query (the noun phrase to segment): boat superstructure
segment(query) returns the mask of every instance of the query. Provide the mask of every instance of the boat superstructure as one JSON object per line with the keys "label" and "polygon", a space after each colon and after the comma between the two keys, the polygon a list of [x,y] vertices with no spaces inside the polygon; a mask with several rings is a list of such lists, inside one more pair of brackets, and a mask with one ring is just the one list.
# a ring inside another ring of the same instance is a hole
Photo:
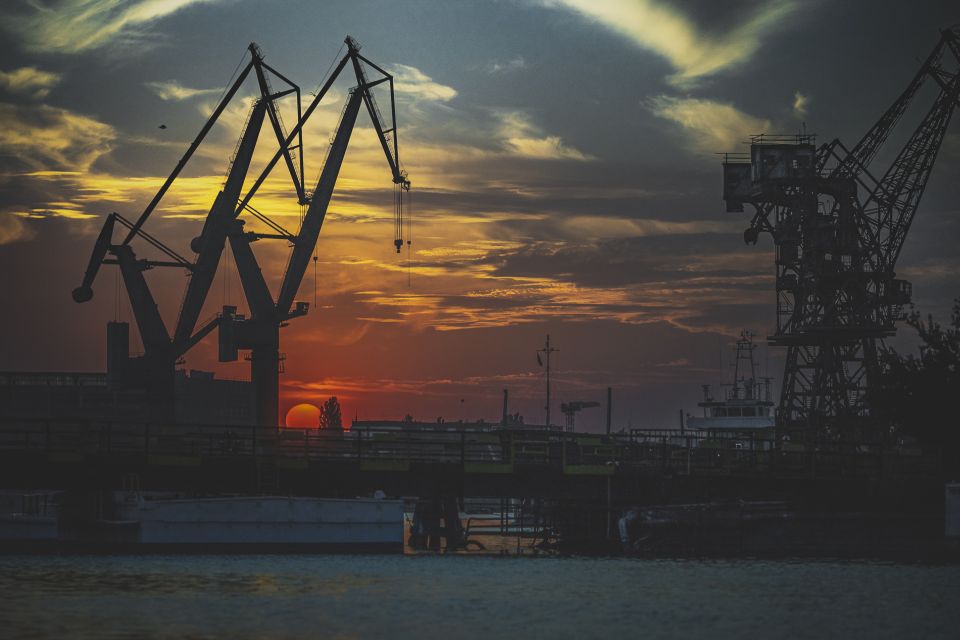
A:
{"label": "boat superstructure", "polygon": [[751,332],[744,330],[736,343],[733,382],[721,385],[723,397],[715,398],[710,385],[703,385],[704,399],[697,405],[703,409],[703,417],[689,416],[686,425],[692,429],[729,434],[744,432],[770,432],[775,426],[775,405],[772,399],[772,378],[759,376],[755,355],[756,346]]}

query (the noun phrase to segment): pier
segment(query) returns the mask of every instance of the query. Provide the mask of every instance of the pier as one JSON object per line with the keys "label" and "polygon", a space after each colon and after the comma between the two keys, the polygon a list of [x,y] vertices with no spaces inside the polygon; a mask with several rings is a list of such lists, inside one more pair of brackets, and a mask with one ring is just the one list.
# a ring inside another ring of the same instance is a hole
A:
{"label": "pier", "polygon": [[602,529],[630,506],[728,499],[733,496],[746,500],[789,498],[794,506],[816,505],[819,510],[844,510],[855,504],[860,511],[933,513],[943,501],[937,458],[914,450],[853,443],[810,446],[757,438],[746,441],[703,432],[671,430],[641,430],[609,435],[525,429],[372,431],[268,430],[258,427],[13,419],[0,420],[0,487],[113,491],[129,490],[339,497],[367,496],[380,489],[398,497],[531,499],[554,505],[557,517],[580,523],[597,522]]}

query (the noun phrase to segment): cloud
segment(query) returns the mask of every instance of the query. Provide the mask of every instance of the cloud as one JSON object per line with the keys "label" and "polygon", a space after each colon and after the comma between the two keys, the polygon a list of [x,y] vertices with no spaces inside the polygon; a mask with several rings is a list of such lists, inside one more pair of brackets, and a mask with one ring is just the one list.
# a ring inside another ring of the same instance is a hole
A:
{"label": "cloud", "polygon": [[60,74],[40,70],[32,66],[18,68],[8,72],[0,70],[0,88],[14,94],[24,95],[34,99],[42,99],[49,95],[51,89],[57,85],[61,79]]}
{"label": "cloud", "polygon": [[438,102],[448,102],[457,96],[457,91],[452,87],[435,82],[431,78],[416,67],[400,64],[395,64],[390,68],[394,76],[395,92],[419,100]]}
{"label": "cloud", "polygon": [[527,64],[525,60],[522,56],[517,56],[504,62],[494,61],[488,64],[485,68],[486,72],[492,75],[499,74],[503,74],[521,70],[526,68]]}
{"label": "cloud", "polygon": [[722,34],[711,34],[701,29],[685,14],[673,7],[654,0],[542,0],[543,5],[572,10],[612,31],[625,37],[634,43],[667,59],[677,72],[670,80],[677,85],[687,85],[702,77],[707,76],[749,60],[759,48],[763,37],[779,27],[787,16],[798,8],[796,0],[772,0],[760,4],[745,21]]}
{"label": "cloud", "polygon": [[621,217],[589,215],[574,215],[565,217],[559,226],[569,238],[592,238],[597,239],[620,238],[635,238],[651,236],[682,235],[709,233],[727,233],[732,235],[738,232],[742,226],[742,222],[731,220],[697,220],[682,222],[649,218],[633,219]]}
{"label": "cloud", "polygon": [[712,153],[733,149],[739,145],[752,134],[764,133],[772,127],[770,121],[740,111],[733,105],[705,99],[685,98],[678,98],[667,96],[658,96],[650,102],[649,107],[656,116],[673,121],[682,126],[690,138],[693,147],[699,152]]}
{"label": "cloud", "polygon": [[795,116],[799,118],[806,117],[810,101],[810,97],[801,93],[802,92],[797,91],[794,96],[793,111]]}
{"label": "cloud", "polygon": [[27,50],[34,52],[76,53],[109,45],[127,45],[136,43],[141,47],[148,34],[147,27],[157,21],[192,5],[220,1],[216,0],[135,0],[129,3],[118,0],[62,0],[48,4],[28,2],[31,11],[25,14],[9,14],[3,17],[2,22],[6,31],[19,39]]}
{"label": "cloud", "polygon": [[35,235],[32,229],[25,224],[21,217],[16,216],[9,213],[0,213],[0,246],[30,239]]}
{"label": "cloud", "polygon": [[18,167],[33,170],[87,171],[97,159],[111,150],[117,135],[113,127],[86,116],[65,109],[44,105],[18,106],[0,102],[0,122],[5,123],[0,129],[0,146],[5,156],[14,158]]}
{"label": "cloud", "polygon": [[558,136],[545,135],[531,120],[529,116],[521,111],[512,110],[496,112],[499,119],[497,134],[506,150],[513,155],[529,158],[552,160],[571,160],[584,161],[596,159],[568,145]]}
{"label": "cloud", "polygon": [[[468,165],[475,175],[478,161],[501,161],[506,157],[548,160],[568,160],[587,161],[595,158],[575,148],[558,136],[546,134],[533,120],[530,115],[521,110],[480,107],[451,103],[458,94],[456,88],[437,82],[422,70],[408,65],[394,64],[389,69],[394,75],[398,102],[404,102],[400,119],[402,147],[406,158],[424,163],[409,167],[419,178],[437,187],[458,184],[456,168]],[[362,158],[379,171],[381,152],[374,138],[364,142],[355,136],[351,144],[355,152],[362,149],[371,155]],[[473,177],[462,176],[462,180],[474,181]]]}
{"label": "cloud", "polygon": [[[666,321],[677,326],[687,326],[687,319],[702,315],[713,303],[729,303],[733,294],[738,304],[762,304],[772,282],[765,268],[769,257],[739,246],[737,223],[706,219],[687,224],[666,220],[630,221],[599,220],[597,226],[584,216],[565,224],[553,240],[468,240],[452,243],[427,240],[427,248],[418,248],[411,263],[393,262],[353,255],[337,262],[365,275],[362,280],[382,286],[411,271],[415,282],[429,280],[429,287],[411,289],[389,286],[368,290],[353,288],[368,310],[357,312],[365,321],[383,324],[403,324],[416,329],[430,328],[438,331],[512,326],[549,321],[581,322],[602,319],[631,324]],[[431,221],[420,237],[437,236],[440,225]],[[542,224],[540,237],[551,235],[553,227]],[[471,235],[470,228],[464,224],[462,235]]]}
{"label": "cloud", "polygon": [[197,89],[186,87],[173,80],[167,81],[156,81],[143,83],[152,91],[163,100],[170,101],[180,101],[199,96],[214,94],[220,93],[221,89]]}

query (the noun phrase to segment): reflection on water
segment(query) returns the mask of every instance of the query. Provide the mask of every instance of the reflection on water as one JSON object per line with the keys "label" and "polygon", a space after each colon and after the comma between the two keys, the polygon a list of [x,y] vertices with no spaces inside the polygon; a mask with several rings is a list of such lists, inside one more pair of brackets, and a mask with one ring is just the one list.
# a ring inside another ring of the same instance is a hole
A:
{"label": "reflection on water", "polygon": [[0,557],[0,637],[21,638],[342,638],[491,638],[674,637],[769,637],[954,638],[960,623],[960,567],[841,562],[712,561],[405,556],[287,556],[45,557]]}

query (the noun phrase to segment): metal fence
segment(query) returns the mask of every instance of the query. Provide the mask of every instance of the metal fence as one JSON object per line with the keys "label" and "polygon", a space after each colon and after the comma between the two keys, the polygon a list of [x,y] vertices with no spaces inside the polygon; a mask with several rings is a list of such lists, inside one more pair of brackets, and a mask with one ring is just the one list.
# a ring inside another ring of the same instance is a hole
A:
{"label": "metal fence", "polygon": [[769,437],[670,430],[635,430],[627,434],[603,435],[527,429],[451,430],[442,429],[329,431],[310,429],[271,430],[250,426],[187,425],[79,420],[1,419],[0,424],[0,453],[46,453],[62,459],[81,459],[86,456],[141,457],[149,462],[172,458],[201,460],[265,456],[305,461],[378,462],[400,470],[412,463],[431,463],[463,466],[464,470],[509,471],[515,466],[545,466],[594,475],[609,475],[628,470],[691,475],[745,475],[877,477],[887,475],[935,475],[938,470],[937,457],[914,448],[831,441],[814,446],[795,444]]}

